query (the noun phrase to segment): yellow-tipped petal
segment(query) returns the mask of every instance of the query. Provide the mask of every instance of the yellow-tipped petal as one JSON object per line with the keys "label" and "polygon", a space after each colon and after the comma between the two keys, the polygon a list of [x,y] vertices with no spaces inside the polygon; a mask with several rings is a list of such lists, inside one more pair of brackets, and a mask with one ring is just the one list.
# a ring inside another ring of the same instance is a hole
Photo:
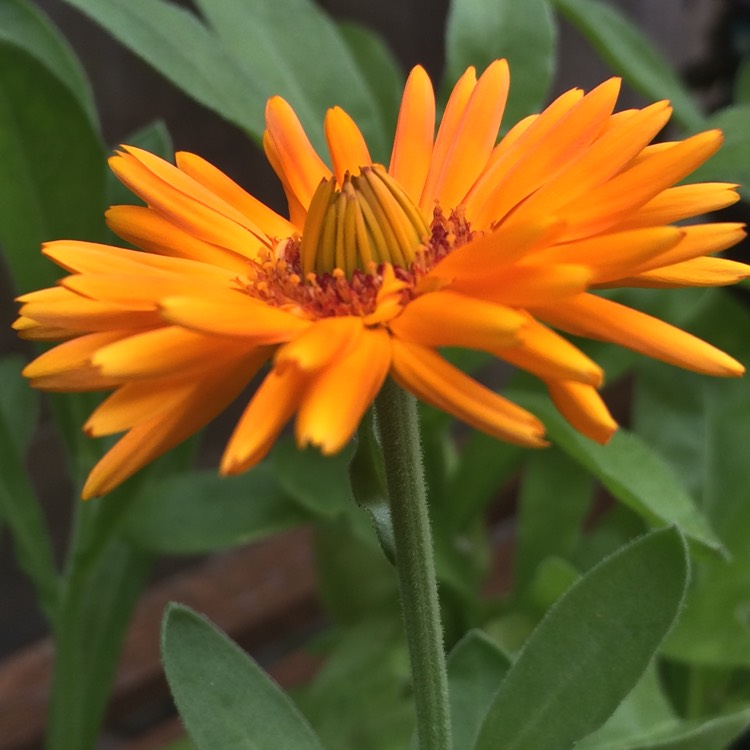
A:
{"label": "yellow-tipped petal", "polygon": [[604,375],[601,368],[569,341],[530,317],[519,335],[522,340],[519,344],[505,348],[497,355],[516,367],[527,371],[545,380],[569,380],[599,387],[602,383]]}
{"label": "yellow-tipped petal", "polygon": [[719,210],[734,204],[741,199],[734,184],[726,183],[698,183],[700,184],[682,185],[666,189],[647,202],[635,212],[627,216],[617,225],[618,229],[635,228],[670,223]]}
{"label": "yellow-tipped petal", "polygon": [[298,444],[303,448],[309,444],[319,447],[322,453],[330,455],[339,451],[352,437],[362,416],[377,394],[388,373],[391,362],[391,344],[389,335],[382,329],[367,330],[359,339],[356,346],[352,346],[312,379],[300,405],[295,430]]}
{"label": "yellow-tipped petal", "polygon": [[685,235],[684,231],[675,227],[653,227],[603,235],[543,249],[533,255],[534,263],[566,263],[582,265],[590,269],[592,273],[591,283],[601,283],[633,273],[659,256],[666,253],[679,244]]}
{"label": "yellow-tipped petal", "polygon": [[423,295],[410,302],[399,316],[389,323],[390,330],[397,338],[429,347],[456,346],[493,352],[497,352],[518,341],[518,331],[526,322],[525,316],[510,308],[450,291],[443,291]]}
{"label": "yellow-tipped petal", "polygon": [[565,239],[570,240],[594,235],[622,222],[631,214],[662,191],[687,176],[718,150],[722,141],[721,131],[714,130],[701,133],[676,144],[669,144],[652,152],[618,175],[597,190],[596,201],[587,196],[575,200],[564,208],[564,216],[568,226]]}
{"label": "yellow-tipped petal", "polygon": [[348,114],[338,106],[327,111],[324,123],[325,134],[333,165],[334,174],[339,185],[343,184],[346,173],[353,175],[358,174],[361,167],[371,165],[372,161],[365,140],[356,124]]}
{"label": "yellow-tipped petal", "polygon": [[573,334],[611,342],[686,369],[715,376],[734,377],[744,374],[744,367],[732,357],[702,340],[663,321],[615,302],[589,294],[583,294],[573,299],[562,301],[554,306],[539,307],[535,312],[539,317],[555,326]]}
{"label": "yellow-tipped petal", "polygon": [[550,396],[557,409],[574,428],[591,439],[601,444],[606,444],[610,439],[618,426],[596,390],[589,385],[567,381],[548,381],[547,385]]}
{"label": "yellow-tipped petal", "polygon": [[[620,87],[620,79],[613,78],[594,89],[569,110],[556,124],[553,137],[542,138],[531,149],[527,143],[523,149],[519,140],[517,162],[502,179],[497,180],[482,209],[486,217],[491,217],[494,222],[502,220],[508,213],[564,167],[579,160],[591,144],[602,132],[614,107]],[[530,140],[533,133],[531,127],[524,138]]]}
{"label": "yellow-tipped petal", "polygon": [[456,131],[460,124],[466,107],[476,84],[476,70],[470,66],[456,83],[447,102],[438,130],[434,145],[430,166],[419,203],[419,208],[429,215],[433,210],[436,196],[435,188],[440,178],[445,160],[450,150]]}
{"label": "yellow-tipped petal", "polygon": [[343,316],[323,319],[316,322],[293,340],[278,349],[274,359],[275,367],[280,369],[291,364],[303,371],[308,372],[321,369],[359,344],[364,329],[361,318],[353,316]]}
{"label": "yellow-tipped petal", "polygon": [[432,155],[435,126],[435,98],[431,82],[423,67],[417,65],[410,73],[405,86],[401,103],[388,173],[399,182],[414,203],[418,203],[423,190]]}
{"label": "yellow-tipped petal", "polygon": [[223,172],[196,154],[185,152],[177,152],[175,158],[178,168],[242,214],[268,237],[280,239],[293,235],[295,228],[290,222],[244,190]]}
{"label": "yellow-tipped petal", "polygon": [[222,474],[236,474],[246,470],[257,463],[265,457],[285,425],[298,407],[309,380],[309,376],[292,366],[281,369],[273,368],[264,379],[240,418],[228,443],[222,458],[220,470]]}
{"label": "yellow-tipped petal", "polygon": [[734,284],[750,277],[750,265],[720,258],[709,258],[701,257],[668,266],[647,271],[630,278],[620,279],[618,285],[649,288],[674,288],[694,286],[702,287],[709,286],[720,286]]}
{"label": "yellow-tipped petal", "polygon": [[458,277],[454,279],[451,285],[452,290],[500,304],[522,307],[526,307],[548,303],[552,300],[562,300],[584,291],[590,284],[593,274],[589,268],[580,265],[562,264],[551,265],[533,264],[522,265],[518,264],[503,269],[479,279],[475,278],[465,279]]}
{"label": "yellow-tipped petal", "polygon": [[272,307],[239,291],[230,291],[223,295],[201,295],[165,297],[159,304],[163,318],[172,323],[199,333],[222,336],[239,337],[255,344],[275,344],[287,341],[307,329],[312,324],[306,320],[279,308]]}
{"label": "yellow-tipped petal", "polygon": [[278,161],[272,165],[284,182],[288,184],[295,197],[304,208],[308,207],[315,191],[322,180],[330,178],[331,172],[318,155],[307,137],[295,113],[286,101],[277,95],[268,100],[266,108],[266,122],[268,135]]}
{"label": "yellow-tipped petal", "polygon": [[108,493],[141,468],[194,434],[222,411],[237,397],[258,368],[257,359],[251,355],[248,359],[236,359],[231,366],[198,382],[190,393],[186,394],[181,406],[160,414],[134,427],[110,449],[89,474],[82,493],[84,500]]}
{"label": "yellow-tipped petal", "polygon": [[266,237],[260,229],[241,214],[174,166],[139,149],[124,146],[125,150],[108,159],[110,167],[120,180],[132,191],[171,222],[203,240],[242,253],[242,248],[266,241]]}
{"label": "yellow-tipped petal", "polygon": [[543,439],[544,427],[533,415],[481,385],[450,364],[430,349],[413,344],[405,344],[393,338],[393,377],[405,388],[424,401],[497,438],[529,447],[541,447],[547,444]]}
{"label": "yellow-tipped petal", "polygon": [[196,372],[221,368],[229,357],[236,357],[239,350],[248,353],[254,349],[249,344],[242,350],[235,339],[210,337],[172,326],[142,333],[137,333],[100,348],[91,356],[91,361],[106,377],[133,378],[166,377],[175,373]]}
{"label": "yellow-tipped petal", "polygon": [[474,182],[484,169],[495,144],[506,102],[510,80],[508,66],[506,60],[495,60],[478,80],[447,150],[439,173],[434,179],[432,187],[433,197],[441,206],[450,207],[459,205]]}

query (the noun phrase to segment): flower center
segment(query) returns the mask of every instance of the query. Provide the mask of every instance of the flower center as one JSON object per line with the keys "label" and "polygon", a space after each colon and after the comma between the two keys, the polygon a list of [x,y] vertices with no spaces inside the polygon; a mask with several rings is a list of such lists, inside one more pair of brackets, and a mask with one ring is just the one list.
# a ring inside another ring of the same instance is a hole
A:
{"label": "flower center", "polygon": [[337,188],[335,178],[323,181],[312,198],[302,236],[300,251],[303,276],[311,272],[321,275],[339,269],[350,279],[357,270],[370,274],[379,266],[386,263],[406,269],[412,264],[419,248],[429,236],[429,228],[419,211],[396,181],[391,178],[380,165],[362,167],[360,175],[346,174],[342,186]]}

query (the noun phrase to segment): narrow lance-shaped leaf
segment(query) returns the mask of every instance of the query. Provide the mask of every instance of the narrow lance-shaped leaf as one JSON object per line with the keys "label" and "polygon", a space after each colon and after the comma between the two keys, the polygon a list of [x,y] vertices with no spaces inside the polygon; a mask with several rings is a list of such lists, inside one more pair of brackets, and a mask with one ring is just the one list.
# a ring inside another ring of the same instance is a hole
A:
{"label": "narrow lance-shaped leaf", "polygon": [[98,130],[98,119],[90,86],[82,66],[67,41],[54,26],[36,7],[26,0],[0,0],[0,40],[21,48],[38,60],[56,77],[69,88],[87,114],[93,127]]}
{"label": "narrow lance-shaped leaf", "polygon": [[674,109],[674,118],[688,130],[699,129],[704,123],[704,119],[688,92],[679,80],[668,63],[648,39],[629,21],[611,5],[595,0],[551,0],[552,4],[584,35],[606,63],[630,85],[651,100],[669,99]]}
{"label": "narrow lance-shaped leaf", "polygon": [[472,750],[485,715],[499,686],[511,665],[510,659],[480,630],[470,630],[454,647],[447,658],[447,665],[450,699],[450,709],[454,750]]}
{"label": "narrow lance-shaped leaf", "polygon": [[571,457],[591,472],[619,500],[652,523],[662,525],[677,524],[687,537],[713,550],[722,550],[721,542],[667,463],[636,435],[621,428],[606,446],[599,445],[579,433],[565,421],[546,399],[538,395],[519,392],[511,396],[542,419],[551,440]]}
{"label": "narrow lance-shaped leaf", "polygon": [[22,49],[0,41],[0,163],[3,169],[0,184],[0,244],[19,292],[24,292],[53,282],[60,274],[59,269],[39,253],[41,242],[56,238],[96,239],[100,235],[103,224],[105,162],[102,147],[85,112],[72,92],[40,62]]}
{"label": "narrow lance-shaped leaf", "polygon": [[556,35],[552,13],[547,0],[453,0],[449,9],[446,46],[446,82],[456,81],[468,66],[475,65],[479,73],[495,58],[508,58],[511,74],[510,92],[503,125],[504,131],[519,120],[540,108],[548,91],[553,76]]}
{"label": "narrow lance-shaped leaf", "polygon": [[684,595],[688,574],[687,551],[682,538],[674,528],[654,532],[637,540],[603,561],[571,588],[553,607],[532,634],[494,697],[481,728],[475,750],[564,750],[602,724],[635,685],[675,620]]}
{"label": "narrow lance-shaped leaf", "polygon": [[198,750],[264,750],[268,748],[283,748],[287,750],[322,750],[322,745],[312,729],[287,696],[238,646],[206,620],[186,607],[173,604],[167,608],[162,627],[162,652],[167,678],[182,719]]}

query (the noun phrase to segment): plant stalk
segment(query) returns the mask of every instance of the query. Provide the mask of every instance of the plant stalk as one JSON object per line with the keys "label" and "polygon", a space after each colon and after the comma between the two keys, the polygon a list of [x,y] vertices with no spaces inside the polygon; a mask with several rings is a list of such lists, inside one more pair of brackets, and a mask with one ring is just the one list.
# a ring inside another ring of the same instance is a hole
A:
{"label": "plant stalk", "polygon": [[431,533],[416,404],[415,398],[389,379],[383,387],[375,402],[384,460],[386,481],[392,519],[403,616],[410,656],[417,722],[418,745],[421,750],[451,750],[451,737],[446,666]]}

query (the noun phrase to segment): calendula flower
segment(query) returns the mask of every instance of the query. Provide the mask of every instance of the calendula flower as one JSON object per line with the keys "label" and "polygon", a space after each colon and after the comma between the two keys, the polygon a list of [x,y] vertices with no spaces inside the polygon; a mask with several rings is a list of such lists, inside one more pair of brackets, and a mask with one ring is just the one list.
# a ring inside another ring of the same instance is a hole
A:
{"label": "calendula flower", "polygon": [[324,124],[331,168],[314,151],[290,105],[278,96],[267,102],[264,149],[286,192],[290,218],[278,215],[197,155],[178,152],[175,165],[127,145],[110,160],[113,171],[147,206],[114,206],[106,214],[110,228],[143,252],[78,241],[56,241],[42,251],[70,273],[58,286],[24,295],[16,329],[26,338],[64,341],[29,364],[24,373],[35,387],[59,391],[114,390],[92,414],[84,428],[91,436],[126,433],[89,474],[84,497],[106,493],[141,467],[199,429],[236,398],[267,362],[270,368],[242,414],[222,457],[221,471],[232,475],[255,465],[294,415],[297,442],[333,454],[349,441],[387,375],[421,399],[498,438],[527,446],[543,446],[543,426],[536,417],[473,380],[441,357],[439,347],[456,346],[488,352],[541,378],[560,412],[583,434],[604,443],[617,427],[597,392],[603,381],[602,369],[558,332],[609,341],[684,368],[719,376],[739,376],[744,368],[725,353],[675,327],[592,292],[605,287],[675,287],[724,285],[748,276],[749,266],[709,256],[738,242],[743,226],[733,223],[673,224],[736,202],[735,185],[720,183],[675,185],[718,150],[723,136],[715,129],[681,141],[649,145],[671,116],[668,102],[613,114],[620,81],[612,78],[587,94],[568,90],[541,113],[522,120],[496,142],[510,81],[506,61],[495,61],[478,80],[470,67],[454,87],[435,135],[435,102],[431,81],[420,66],[412,71],[405,86],[389,167],[374,163],[356,123],[340,108],[329,109]]}

